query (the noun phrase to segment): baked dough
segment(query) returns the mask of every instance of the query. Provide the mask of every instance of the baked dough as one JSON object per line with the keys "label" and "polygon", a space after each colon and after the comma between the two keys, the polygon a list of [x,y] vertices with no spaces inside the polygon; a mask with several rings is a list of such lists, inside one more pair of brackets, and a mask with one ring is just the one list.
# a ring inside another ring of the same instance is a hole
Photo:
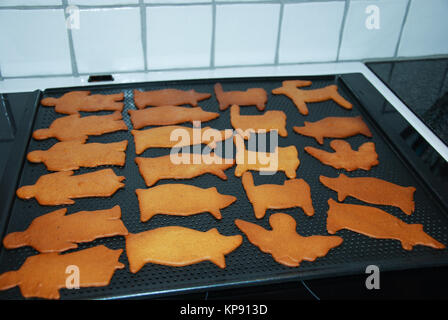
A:
{"label": "baked dough", "polygon": [[58,98],[48,97],[41,100],[41,105],[55,107],[56,112],[64,114],[75,114],[81,111],[89,112],[106,110],[109,111],[122,111],[124,106],[124,102],[119,102],[124,99],[124,93],[112,94],[108,95],[98,94],[91,95],[89,91],[73,91],[64,94],[64,95]]}
{"label": "baked dough", "polygon": [[216,228],[211,229],[205,232],[178,226],[168,226],[126,236],[126,251],[128,258],[131,273],[137,273],[146,263],[152,263],[176,267],[180,267],[198,263],[204,261],[210,261],[222,268],[226,267],[225,255],[229,254],[242,244],[242,235],[225,236],[220,234]]}
{"label": "baked dough", "polygon": [[4,247],[8,249],[13,249],[25,246],[30,246],[42,253],[53,252],[60,252],[77,248],[77,243],[89,242],[99,238],[116,236],[117,235],[127,235],[128,233],[126,228],[121,220],[121,208],[117,205],[110,209],[91,211],[82,211],[72,214],[66,215],[67,209],[65,208],[57,210],[35,218],[26,230],[17,232],[9,233],[3,240]]}
{"label": "baked dough", "polygon": [[120,182],[126,177],[116,175],[113,170],[109,168],[83,174],[73,175],[73,171],[56,172],[40,176],[34,185],[30,185],[21,187],[16,192],[18,197],[22,199],[29,199],[34,198],[42,205],[67,205],[76,203],[71,199],[90,197],[107,197],[111,196],[119,189],[124,187],[124,184]]}
{"label": "baked dough", "polygon": [[139,201],[141,222],[146,222],[154,216],[158,214],[174,215],[179,216],[188,216],[206,212],[210,212],[217,220],[222,218],[220,210],[229,206],[237,200],[235,196],[220,194],[215,187],[205,189],[191,185],[181,184],[165,184],[146,189],[136,189],[136,193]]}
{"label": "baked dough", "polygon": [[161,106],[173,106],[180,105],[189,104],[195,107],[197,106],[197,102],[210,98],[212,94],[206,93],[199,93],[194,90],[189,90],[187,91],[175,89],[164,89],[160,90],[156,90],[148,91],[143,92],[138,90],[134,90],[134,103],[138,109],[142,109],[148,106],[160,107]]}
{"label": "baked dough", "polygon": [[214,88],[215,90],[215,94],[219,104],[220,111],[226,110],[230,106],[235,104],[241,106],[248,106],[255,105],[259,111],[263,111],[265,109],[265,105],[267,101],[267,94],[265,90],[261,88],[251,88],[244,91],[232,91],[224,92],[221,83],[216,83]]}
{"label": "baked dough", "polygon": [[414,245],[423,245],[438,249],[444,249],[444,245],[431,237],[423,231],[423,225],[419,224],[407,224],[394,216],[380,209],[368,206],[339,203],[330,198],[328,201],[329,206],[327,222],[327,229],[330,234],[333,234],[340,230],[345,229],[353,231],[373,238],[382,239],[394,239],[400,241],[404,250],[412,250]]}
{"label": "baked dough", "polygon": [[54,253],[44,253],[28,257],[19,270],[6,272],[0,275],[0,290],[6,290],[18,286],[24,298],[35,297],[49,299],[60,299],[59,289],[67,287],[66,283],[71,273],[71,269],[74,265],[79,271],[79,287],[103,287],[109,285],[113,275],[117,269],[123,269],[124,265],[118,261],[123,249],[116,250],[112,250],[102,245],[74,252],[64,254]]}
{"label": "baked dough", "polygon": [[308,115],[309,111],[308,110],[307,103],[320,102],[330,100],[332,100],[345,109],[352,109],[352,104],[341,96],[338,92],[338,87],[335,85],[330,85],[324,88],[304,90],[298,88],[309,86],[313,83],[311,81],[295,80],[287,80],[282,82],[282,86],[271,91],[276,95],[281,94],[285,95],[292,100],[302,115]]}
{"label": "baked dough", "polygon": [[318,258],[327,255],[330,250],[340,245],[343,241],[342,237],[334,236],[327,236],[315,235],[306,237],[302,236],[296,232],[296,221],[289,215],[282,213],[275,213],[270,216],[269,220],[272,230],[267,230],[260,226],[240,219],[236,219],[235,223],[240,230],[245,234],[250,242],[256,246],[263,252],[271,254],[275,261],[289,267],[298,267],[302,261],[314,261]]}

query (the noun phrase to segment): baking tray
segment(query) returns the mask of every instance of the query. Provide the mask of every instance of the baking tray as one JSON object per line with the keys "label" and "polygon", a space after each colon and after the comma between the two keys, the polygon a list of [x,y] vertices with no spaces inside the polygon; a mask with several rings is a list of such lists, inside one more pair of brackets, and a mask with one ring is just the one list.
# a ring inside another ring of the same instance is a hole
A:
{"label": "baking tray", "polygon": [[[220,112],[212,88],[216,82],[222,82],[225,91],[261,87],[268,92],[267,110],[282,110],[287,114],[288,138],[279,137],[279,146],[296,145],[301,163],[297,171],[297,178],[303,178],[310,185],[315,213],[313,217],[307,217],[300,208],[268,211],[263,219],[257,220],[241,184],[241,179],[234,176],[234,167],[226,171],[227,182],[208,174],[189,180],[162,180],[156,184],[185,183],[205,188],[216,186],[220,193],[234,195],[239,200],[222,211],[223,220],[216,220],[208,213],[185,217],[158,215],[144,223],[140,222],[138,202],[134,189],[146,187],[135,163],[135,146],[130,132],[117,132],[89,138],[89,142],[111,142],[125,139],[129,141],[125,167],[112,167],[116,174],[126,177],[125,186],[111,197],[78,199],[75,204],[67,207],[69,214],[83,210],[96,210],[110,208],[117,204],[121,206],[123,222],[130,232],[135,233],[160,227],[178,225],[203,231],[216,228],[224,235],[242,234],[233,222],[238,218],[269,228],[268,219],[273,212],[285,212],[295,218],[301,235],[326,235],[327,199],[336,199],[336,193],[319,183],[319,175],[336,177],[340,172],[352,177],[373,176],[405,186],[416,186],[415,211],[410,217],[391,206],[376,206],[409,223],[422,223],[426,232],[444,244],[448,244],[448,212],[444,195],[436,191],[429,173],[398,142],[392,129],[393,125],[379,120],[377,99],[383,99],[361,74],[344,75],[224,79],[188,80],[56,89],[49,89],[36,95],[36,101],[28,110],[31,120],[20,129],[20,138],[1,183],[0,229],[2,238],[8,233],[25,229],[34,218],[62,207],[41,206],[34,200],[20,200],[13,194],[18,186],[34,184],[38,177],[48,172],[43,164],[33,164],[25,160],[26,153],[39,149],[47,149],[55,143],[55,139],[40,141],[30,138],[32,131],[49,126],[53,120],[64,115],[57,114],[54,109],[40,106],[40,99],[48,96],[57,97],[71,90],[89,90],[93,93],[111,94],[121,92],[125,93],[123,117],[128,127],[132,128],[127,110],[134,109],[133,89],[149,90],[172,88],[212,93],[212,98],[198,103],[205,111]],[[197,291],[205,291],[226,288],[364,273],[367,265],[377,264],[382,271],[444,265],[448,265],[448,251],[417,246],[411,251],[402,250],[399,241],[374,239],[346,230],[336,233],[345,240],[341,246],[330,251],[328,255],[313,262],[302,262],[298,268],[287,267],[275,262],[270,255],[262,253],[244,237],[242,245],[226,257],[227,268],[221,269],[208,261],[185,267],[171,267],[147,263],[137,274],[130,273],[125,250],[119,260],[127,267],[116,271],[109,286],[96,288],[64,289],[60,290],[62,299],[91,299],[157,297]],[[321,146],[312,138],[293,133],[292,126],[302,126],[304,121],[315,121],[330,116],[353,116],[362,115],[373,134],[372,140],[360,135],[346,139],[355,148],[368,141],[375,142],[380,164],[369,171],[358,170],[350,173],[324,165],[303,151],[306,145],[329,149],[330,138]],[[312,89],[337,84],[342,95],[354,104],[353,110],[345,110],[331,101],[309,104],[310,114],[303,117],[288,97],[271,95],[271,90],[280,86],[282,81],[288,79],[313,80]],[[0,273],[19,268],[27,257],[38,253],[29,247],[10,250],[0,247]],[[102,244],[112,249],[126,248],[124,238],[117,236],[79,245],[78,250]],[[282,184],[286,177],[282,171],[272,175],[254,174],[255,184]],[[202,124],[218,129],[230,128],[230,110],[226,109],[217,119]],[[0,299],[21,299],[20,289],[16,288],[0,292]],[[169,149],[148,149],[140,156],[151,157],[169,154]],[[241,114],[260,114],[256,107],[241,107]],[[346,198],[346,203],[364,204],[353,198]],[[82,168],[76,174],[99,170]]]}

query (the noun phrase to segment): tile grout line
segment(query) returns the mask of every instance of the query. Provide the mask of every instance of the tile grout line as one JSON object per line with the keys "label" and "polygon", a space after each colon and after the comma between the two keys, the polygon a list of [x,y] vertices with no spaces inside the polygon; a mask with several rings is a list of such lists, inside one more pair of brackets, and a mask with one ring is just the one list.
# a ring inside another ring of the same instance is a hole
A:
{"label": "tile grout line", "polygon": [[280,3],[280,6],[279,19],[278,26],[277,39],[275,52],[275,56],[274,63],[277,64],[279,63],[279,50],[281,38],[281,33],[283,20],[284,10],[284,4],[282,0]]}
{"label": "tile grout line", "polygon": [[148,58],[147,54],[148,50],[147,45],[147,17],[146,8],[144,5],[144,0],[139,0],[140,15],[141,35],[142,49],[143,53],[144,65],[144,71],[147,72],[148,70]]}
{"label": "tile grout line", "polygon": [[399,49],[401,43],[403,32],[408,16],[411,3],[412,0],[408,0],[407,6],[406,7],[405,12],[401,26],[397,42],[393,57],[393,58],[397,58]]}
{"label": "tile grout line", "polygon": [[[73,37],[71,27],[70,29],[66,23],[66,27],[68,39],[70,58],[71,62],[72,74],[73,76],[78,77],[79,75],[74,46]],[[62,6],[64,13],[65,21],[67,24],[67,20],[69,16],[66,10],[69,5],[68,4],[68,0],[62,0]]]}
{"label": "tile grout line", "polygon": [[215,0],[212,0],[212,31],[211,38],[210,57],[210,62],[209,67],[211,68],[215,68],[215,51],[216,31],[216,4]]}
{"label": "tile grout line", "polygon": [[340,56],[340,52],[343,38],[344,30],[346,22],[348,12],[350,4],[350,0],[345,0],[344,12],[339,35],[339,39],[337,51],[336,61],[339,61]]}

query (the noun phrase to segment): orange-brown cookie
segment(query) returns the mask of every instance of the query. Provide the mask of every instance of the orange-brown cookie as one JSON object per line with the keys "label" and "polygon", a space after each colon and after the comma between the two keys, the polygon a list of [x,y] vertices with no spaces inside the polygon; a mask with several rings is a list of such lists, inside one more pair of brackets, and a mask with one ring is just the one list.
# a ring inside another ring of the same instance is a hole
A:
{"label": "orange-brown cookie", "polygon": [[289,215],[282,213],[275,213],[270,216],[269,220],[272,230],[267,230],[256,224],[237,219],[234,221],[237,226],[247,237],[250,242],[256,246],[263,252],[271,254],[275,261],[281,264],[291,267],[298,267],[302,261],[313,261],[317,258],[325,256],[332,249],[340,245],[344,240],[338,236],[326,236],[316,235],[304,237],[297,233],[296,228],[296,221]]}
{"label": "orange-brown cookie", "polygon": [[419,224],[407,224],[394,216],[380,209],[368,206],[339,203],[330,198],[328,201],[329,206],[327,222],[327,229],[330,234],[334,234],[338,231],[344,229],[350,230],[373,238],[384,239],[394,239],[400,241],[404,250],[412,250],[414,245],[422,245],[434,248],[442,249],[446,246],[431,237],[423,231],[423,225]]}
{"label": "orange-brown cookie", "polygon": [[219,113],[208,112],[203,110],[199,107],[195,107],[191,108],[187,107],[171,106],[163,106],[156,108],[148,108],[140,110],[129,110],[130,118],[134,129],[140,129],[146,126],[173,125],[188,122],[199,121],[204,122],[212,120],[219,117]]}
{"label": "orange-brown cookie", "polygon": [[416,187],[404,187],[373,177],[355,177],[351,178],[341,173],[338,178],[331,178],[323,176],[319,177],[320,182],[329,188],[337,192],[339,201],[344,201],[347,196],[353,197],[365,202],[373,204],[394,206],[399,208],[409,216],[414,211],[415,205],[413,197]]}
{"label": "orange-brown cookie", "polygon": [[138,90],[134,90],[134,103],[138,109],[142,109],[148,106],[152,106],[156,107],[163,106],[173,106],[180,105],[189,104],[196,107],[198,102],[207,99],[211,97],[211,94],[207,93],[199,93],[194,90],[189,90],[187,91],[175,89],[164,89],[160,90],[156,90],[143,92]]}
{"label": "orange-brown cookie", "polygon": [[205,261],[210,261],[221,268],[226,268],[225,256],[233,251],[242,244],[242,235],[226,236],[220,234],[216,228],[211,229],[205,232],[178,226],[168,226],[126,236],[126,251],[128,258],[131,273],[137,273],[145,264],[150,263],[179,267],[190,265]]}
{"label": "orange-brown cookie", "polygon": [[59,98],[48,97],[41,100],[41,105],[55,107],[56,112],[64,114],[75,114],[81,111],[89,112],[105,110],[112,111],[123,111],[124,102],[118,102],[124,100],[124,93],[112,94],[108,95],[98,94],[91,95],[89,91],[73,91],[65,94]]}
{"label": "orange-brown cookie", "polygon": [[109,284],[116,269],[123,269],[124,265],[118,261],[123,249],[116,250],[112,250],[102,245],[66,254],[50,253],[44,253],[28,257],[19,270],[6,272],[0,275],[0,290],[6,290],[14,287],[19,286],[22,295],[26,298],[36,297],[48,299],[60,299],[59,289],[67,287],[67,284],[72,285],[70,277],[75,278],[74,275],[78,275],[79,283],[79,287],[103,287]]}
{"label": "orange-brown cookie", "polygon": [[33,132],[33,139],[41,140],[51,138],[55,138],[61,141],[75,140],[79,140],[84,142],[88,139],[88,135],[101,135],[107,133],[118,131],[128,130],[128,129],[125,123],[122,119],[121,113],[117,111],[109,115],[95,116],[97,115],[82,117],[79,114],[75,114],[58,118],[52,122],[49,128],[39,129]]}
{"label": "orange-brown cookie", "polygon": [[338,87],[335,85],[330,85],[323,88],[306,90],[298,89],[300,87],[304,87],[309,86],[313,83],[311,81],[293,80],[282,81],[282,87],[277,88],[271,91],[273,94],[277,95],[281,94],[285,95],[291,99],[297,107],[300,113],[304,115],[308,115],[309,111],[306,103],[321,102],[323,101],[332,100],[342,107],[346,109],[352,109],[352,104],[343,98],[338,92]]}
{"label": "orange-brown cookie", "polygon": [[312,203],[311,193],[309,185],[302,179],[293,179],[284,181],[284,185],[266,184],[255,186],[252,174],[249,172],[245,172],[242,177],[242,183],[247,196],[253,207],[256,218],[259,219],[263,218],[267,209],[283,209],[297,207],[301,207],[307,216],[312,216],[314,213],[314,209]]}
{"label": "orange-brown cookie", "polygon": [[232,127],[241,135],[246,139],[250,138],[250,133],[277,131],[280,136],[285,137],[287,136],[286,123],[286,116],[284,112],[276,110],[272,111],[267,111],[261,115],[240,115],[240,107],[237,105],[232,105],[230,111],[230,116]]}
{"label": "orange-brown cookie", "polygon": [[244,140],[240,135],[236,135],[234,139],[236,150],[236,161],[235,176],[240,177],[245,171],[252,170],[263,172],[272,172],[283,171],[288,178],[292,179],[296,177],[296,171],[300,163],[297,150],[295,146],[281,147],[276,147],[274,152],[271,153],[267,152],[250,151],[245,149]]}
{"label": "orange-brown cookie", "polygon": [[227,180],[227,177],[224,171],[233,166],[235,162],[233,159],[223,159],[211,154],[210,157],[216,161],[208,164],[202,158],[198,163],[194,163],[194,154],[183,154],[178,156],[187,160],[186,163],[179,163],[173,160],[174,155],[169,155],[151,158],[136,157],[135,161],[139,167],[139,171],[145,181],[146,185],[150,187],[158,181],[162,179],[189,179],[208,173],[218,176],[223,180]]}
{"label": "orange-brown cookie", "polygon": [[71,199],[90,197],[108,197],[114,194],[116,191],[125,186],[121,182],[125,178],[122,176],[117,176],[111,168],[73,176],[74,171],[67,171],[59,172],[43,175],[37,180],[35,184],[21,187],[16,192],[18,197],[22,199],[29,199],[34,198],[42,205],[66,205],[76,203]]}
{"label": "orange-brown cookie", "polygon": [[42,253],[53,252],[60,252],[79,247],[77,243],[89,242],[99,238],[116,236],[117,235],[127,235],[128,233],[126,228],[121,220],[121,209],[118,205],[106,210],[86,211],[81,211],[70,215],[66,215],[67,209],[65,208],[54,211],[34,219],[28,228],[24,231],[9,233],[3,240],[4,247],[8,249],[12,249],[26,246],[30,246]]}
{"label": "orange-brown cookie", "polygon": [[28,153],[27,158],[30,162],[37,163],[43,162],[49,171],[59,171],[76,170],[82,167],[95,167],[103,165],[111,165],[124,166],[126,156],[125,152],[128,142],[127,140],[111,143],[85,143],[76,140],[72,141],[65,141],[57,143],[47,150],[38,150]]}
{"label": "orange-brown cookie", "polygon": [[329,145],[335,152],[331,153],[320,149],[308,146],[304,148],[305,151],[323,163],[337,169],[344,169],[348,171],[358,170],[356,169],[370,170],[372,166],[379,165],[378,156],[375,150],[375,144],[372,142],[367,142],[359,147],[358,151],[353,150],[348,142],[341,140],[332,140]]}
{"label": "orange-brown cookie", "polygon": [[323,144],[323,138],[344,138],[353,136],[359,134],[369,137],[373,137],[368,127],[363,121],[361,116],[356,117],[328,117],[315,122],[304,122],[305,126],[303,127],[293,127],[294,131],[299,134],[311,137],[314,137],[319,144]]}
{"label": "orange-brown cookie", "polygon": [[157,214],[161,214],[181,216],[188,216],[206,212],[211,213],[217,220],[222,218],[220,210],[229,206],[238,199],[233,196],[220,194],[215,187],[205,189],[190,185],[182,184],[165,184],[146,189],[136,189],[136,193],[139,201],[141,222],[145,222]]}
{"label": "orange-brown cookie", "polygon": [[232,91],[224,92],[221,83],[216,83],[214,88],[216,97],[218,101],[220,110],[226,110],[230,106],[234,104],[241,106],[256,106],[258,110],[262,111],[265,109],[265,105],[267,101],[267,94],[265,90],[261,88],[251,88],[244,91]]}
{"label": "orange-brown cookie", "polygon": [[163,148],[182,147],[199,144],[205,144],[213,146],[218,142],[230,138],[233,134],[232,130],[222,130],[220,131],[209,127],[199,128],[193,128],[181,126],[164,126],[143,130],[132,130],[131,132],[134,138],[136,153],[138,155],[142,153],[149,148]]}

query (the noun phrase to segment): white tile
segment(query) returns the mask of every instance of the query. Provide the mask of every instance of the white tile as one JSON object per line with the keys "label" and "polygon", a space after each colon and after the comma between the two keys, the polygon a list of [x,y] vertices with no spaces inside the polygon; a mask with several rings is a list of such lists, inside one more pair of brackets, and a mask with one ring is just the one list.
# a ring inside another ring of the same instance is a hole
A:
{"label": "white tile", "polygon": [[65,21],[64,14],[62,9],[41,9],[37,10],[0,10],[0,41],[1,45],[0,54],[0,67],[3,77],[16,76],[58,74],[66,74],[72,72],[71,67],[67,31],[65,25]]}
{"label": "white tile", "polygon": [[62,4],[61,0],[37,0],[33,1],[25,0],[1,0],[0,3],[0,7],[3,6],[27,6],[48,5],[60,5]]}
{"label": "white tile", "polygon": [[137,4],[140,2],[137,0],[68,0],[69,5],[70,4],[77,5],[108,5],[127,4]]}
{"label": "white tile", "polygon": [[246,65],[255,64],[274,63],[278,30],[278,24],[280,4],[230,4],[228,5],[217,5],[216,12],[215,56],[215,65],[219,66],[230,65]]}
{"label": "white tile", "polygon": [[448,21],[447,17],[448,9],[448,0],[412,0],[407,19],[404,27],[401,41],[398,53],[399,56],[414,56],[440,54],[448,54],[448,43],[447,39],[448,29]]}
{"label": "white tile", "polygon": [[147,8],[147,54],[148,68],[153,69],[175,68],[182,67],[201,67],[210,65],[210,60],[212,29],[212,5],[195,5],[193,6],[174,6],[152,7]]}
{"label": "white tile", "polygon": [[388,0],[372,0],[370,1],[359,1],[351,2],[349,8],[346,19],[340,51],[339,60],[347,60],[394,57],[397,44],[408,0],[396,0],[392,1]]}
{"label": "white tile", "polygon": [[210,3],[213,1],[211,0],[146,0],[143,2],[153,4],[177,4],[194,3]]}
{"label": "white tile", "polygon": [[279,62],[283,63],[332,61],[336,60],[340,31],[344,10],[344,2],[317,2],[315,3],[305,3],[289,4],[285,5],[284,9],[279,50]]}
{"label": "white tile", "polygon": [[141,70],[144,69],[144,65],[141,34],[140,15],[139,8],[110,8],[106,9],[86,9],[80,10],[80,29],[72,29],[75,53],[79,73],[91,73],[121,71]]}

